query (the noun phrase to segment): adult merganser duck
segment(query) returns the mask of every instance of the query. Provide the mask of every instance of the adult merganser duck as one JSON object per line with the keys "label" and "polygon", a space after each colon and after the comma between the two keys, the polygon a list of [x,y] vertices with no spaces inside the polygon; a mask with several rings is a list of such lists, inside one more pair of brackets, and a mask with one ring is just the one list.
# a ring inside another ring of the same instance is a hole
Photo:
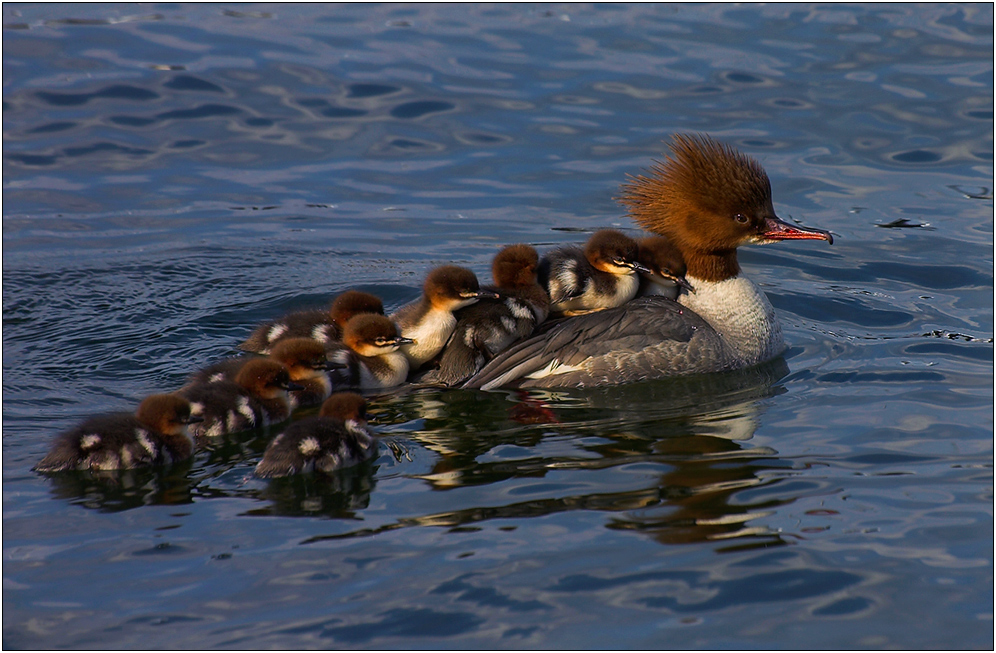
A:
{"label": "adult merganser duck", "polygon": [[652,236],[639,239],[639,261],[650,270],[642,274],[637,297],[659,295],[676,300],[682,288],[690,292],[695,291],[685,278],[686,265],[680,251],[664,236]]}
{"label": "adult merganser duck", "polygon": [[387,317],[369,314],[355,316],[347,322],[343,337],[343,343],[329,352],[329,359],[341,368],[330,371],[329,376],[336,391],[346,388],[365,389],[377,389],[398,386],[406,380],[410,368],[408,358],[398,349],[413,342],[410,338],[399,336],[397,326]]}
{"label": "adult merganser duck", "polygon": [[439,368],[431,370],[421,378],[420,382],[452,386],[462,382],[480,370],[486,362],[517,340],[531,335],[536,325],[544,321],[548,315],[549,297],[537,281],[538,255],[533,247],[522,244],[506,246],[494,258],[492,264],[493,286],[483,288],[497,293],[501,299],[483,299],[456,312],[457,325],[439,360]]}
{"label": "adult merganser duck", "polygon": [[191,403],[176,394],[154,394],[141,401],[135,413],[118,413],[93,417],[57,437],[50,451],[33,469],[40,472],[55,472],[69,470],[107,470],[130,469],[142,466],[168,463],[189,458],[193,450],[193,439],[188,430],[188,425],[202,420],[191,414]]}
{"label": "adult merganser duck", "polygon": [[247,361],[239,370],[234,381],[221,381],[184,387],[177,393],[190,401],[193,414],[203,418],[203,422],[191,430],[198,441],[231,433],[259,428],[284,421],[290,417],[292,406],[288,391],[303,389],[301,385],[291,382],[287,367],[267,357]]}
{"label": "adult merganser duck", "polygon": [[617,230],[601,230],[592,235],[583,249],[575,246],[562,247],[547,253],[541,261],[538,270],[539,283],[547,290],[550,297],[550,312],[570,315],[617,307],[634,298],[641,282],[636,272],[649,273],[648,269],[638,261],[639,248],[635,241]]}
{"label": "adult merganser duck", "polygon": [[472,271],[458,266],[446,265],[433,269],[426,277],[423,288],[423,295],[418,299],[402,307],[389,317],[397,324],[403,336],[413,342],[402,347],[401,351],[408,357],[412,371],[416,369],[437,355],[441,351],[455,328],[457,320],[453,312],[486,297],[498,298],[494,292],[481,290],[477,279]]}
{"label": "adult merganser duck", "polygon": [[375,441],[366,426],[366,402],[358,393],[334,393],[322,405],[319,415],[305,418],[293,424],[269,443],[262,459],[255,469],[255,474],[260,477],[281,477],[314,470],[327,473],[370,459],[377,452]]}
{"label": "adult merganser duck", "polygon": [[833,243],[829,232],[792,226],[778,219],[773,209],[769,179],[758,162],[706,136],[674,135],[671,158],[654,166],[649,175],[632,178],[623,188],[622,202],[638,225],[666,237],[679,249],[687,265],[687,279],[696,293],[681,292],[676,302],[660,297],[639,298],[622,307],[573,318],[504,351],[463,386],[489,389],[513,383],[526,387],[574,387],[615,384],[747,367],[777,357],[786,347],[773,308],[761,290],[740,273],[735,249],[744,244],[800,239],[820,239]]}
{"label": "adult merganser duck", "polygon": [[265,323],[256,328],[246,341],[237,347],[248,352],[267,354],[276,343],[287,338],[305,337],[313,339],[324,344],[340,340],[345,323],[354,315],[369,313],[383,315],[384,309],[381,300],[375,296],[361,291],[349,290],[336,297],[328,310],[307,310],[293,312],[277,320]]}

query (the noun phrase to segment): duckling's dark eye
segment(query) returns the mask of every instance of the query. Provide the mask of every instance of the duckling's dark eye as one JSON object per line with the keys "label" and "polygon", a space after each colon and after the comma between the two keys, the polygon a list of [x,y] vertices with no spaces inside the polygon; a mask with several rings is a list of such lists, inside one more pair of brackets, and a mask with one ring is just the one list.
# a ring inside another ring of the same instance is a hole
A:
{"label": "duckling's dark eye", "polygon": [[734,218],[738,223],[742,224],[746,224],[749,222],[749,218],[745,215],[741,213],[737,213]]}

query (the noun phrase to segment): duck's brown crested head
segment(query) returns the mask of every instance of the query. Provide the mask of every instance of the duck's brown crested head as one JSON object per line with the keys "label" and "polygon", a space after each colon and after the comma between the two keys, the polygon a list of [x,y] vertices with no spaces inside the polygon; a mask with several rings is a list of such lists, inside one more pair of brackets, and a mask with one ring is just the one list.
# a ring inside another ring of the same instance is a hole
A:
{"label": "duck's brown crested head", "polygon": [[683,253],[690,275],[701,279],[720,280],[739,273],[735,251],[738,246],[748,243],[765,243],[789,239],[821,239],[833,242],[828,232],[791,226],[776,217],[772,202],[770,180],[760,164],[750,157],[705,135],[675,134],[671,142],[671,155],[662,162],[656,162],[647,175],[637,175],[623,185],[619,201],[626,206],[633,220],[646,229],[669,238]]}

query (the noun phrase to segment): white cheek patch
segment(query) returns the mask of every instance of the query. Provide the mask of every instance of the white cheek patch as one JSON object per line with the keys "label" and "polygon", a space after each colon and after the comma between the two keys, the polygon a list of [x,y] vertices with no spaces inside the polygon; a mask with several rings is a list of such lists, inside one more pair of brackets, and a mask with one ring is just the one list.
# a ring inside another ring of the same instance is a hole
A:
{"label": "white cheek patch", "polygon": [[191,408],[191,416],[199,416],[203,415],[204,409],[204,404],[197,402],[191,402],[190,406]]}
{"label": "white cheek patch", "polygon": [[213,383],[221,382],[226,380],[223,372],[217,372],[209,377],[208,382]]}
{"label": "white cheek patch", "polygon": [[365,450],[369,450],[374,442],[372,437],[363,425],[359,422],[355,420],[348,420],[344,423],[347,429],[356,439],[361,448]]}
{"label": "white cheek patch", "polygon": [[92,449],[98,447],[101,442],[101,438],[99,434],[85,434],[80,441],[80,448],[84,450]]}
{"label": "white cheek patch", "polygon": [[316,438],[312,437],[307,437],[300,442],[298,448],[301,454],[308,457],[312,457],[320,451],[320,445]]}

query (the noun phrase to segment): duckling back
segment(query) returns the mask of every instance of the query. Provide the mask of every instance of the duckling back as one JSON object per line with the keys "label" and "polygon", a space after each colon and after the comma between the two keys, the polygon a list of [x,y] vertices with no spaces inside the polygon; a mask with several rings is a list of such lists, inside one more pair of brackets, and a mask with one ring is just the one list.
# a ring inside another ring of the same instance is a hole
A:
{"label": "duckling back", "polygon": [[355,393],[335,393],[324,402],[320,414],[295,422],[269,444],[262,459],[255,469],[255,475],[262,477],[277,477],[312,471],[328,473],[366,460],[376,454],[375,441],[366,427],[365,414],[366,401]]}
{"label": "duckling back", "polygon": [[79,469],[106,470],[128,469],[147,465],[164,464],[189,458],[193,450],[193,441],[186,426],[191,422],[191,405],[176,394],[158,394],[146,398],[135,413],[116,413],[91,417],[76,427],[58,436],[49,452],[33,469],[40,472],[54,472]]}
{"label": "duckling back", "polygon": [[293,408],[287,391],[302,387],[291,382],[286,367],[275,361],[263,357],[249,361],[241,367],[234,381],[222,381],[191,386],[181,389],[180,394],[191,402],[195,414],[204,419],[192,430],[198,441],[231,433],[259,428],[288,419]]}
{"label": "duckling back", "polygon": [[381,300],[375,296],[361,291],[349,290],[337,296],[327,311],[317,309],[292,312],[279,319],[265,323],[256,328],[246,341],[239,345],[241,350],[267,355],[278,342],[291,338],[309,338],[325,344],[339,341],[345,324],[354,315],[369,313],[384,315],[384,309]]}

